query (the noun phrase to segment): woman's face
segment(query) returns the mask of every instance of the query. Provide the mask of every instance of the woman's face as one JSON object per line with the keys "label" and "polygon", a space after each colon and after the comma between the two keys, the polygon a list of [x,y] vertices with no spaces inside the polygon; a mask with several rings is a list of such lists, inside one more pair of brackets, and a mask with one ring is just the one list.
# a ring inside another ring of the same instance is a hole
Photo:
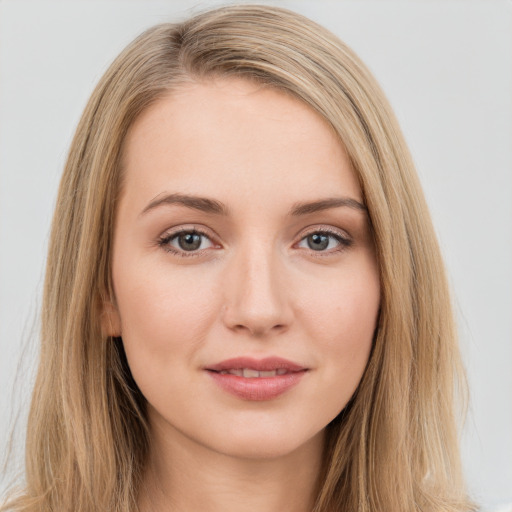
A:
{"label": "woman's face", "polygon": [[116,219],[113,255],[113,281],[116,304],[108,315],[110,335],[121,335],[134,379],[147,400],[150,426],[169,442],[184,440],[235,457],[275,457],[289,453],[322,437],[323,429],[346,405],[358,385],[368,360],[378,314],[380,295],[377,262],[361,190],[346,153],[325,121],[308,107],[283,93],[238,79],[223,79],[190,85],[155,103],[136,120],[127,137],[123,160],[125,177]]}

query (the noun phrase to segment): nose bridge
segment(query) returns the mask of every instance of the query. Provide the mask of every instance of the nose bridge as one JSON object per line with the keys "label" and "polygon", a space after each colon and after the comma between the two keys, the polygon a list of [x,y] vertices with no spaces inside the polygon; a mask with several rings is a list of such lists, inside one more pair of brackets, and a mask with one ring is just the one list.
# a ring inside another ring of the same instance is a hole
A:
{"label": "nose bridge", "polygon": [[231,328],[248,331],[254,335],[262,335],[274,330],[282,330],[289,324],[291,311],[287,296],[283,263],[278,252],[271,242],[266,242],[255,236],[238,247],[234,254],[226,270],[228,274],[226,281],[225,323]]}

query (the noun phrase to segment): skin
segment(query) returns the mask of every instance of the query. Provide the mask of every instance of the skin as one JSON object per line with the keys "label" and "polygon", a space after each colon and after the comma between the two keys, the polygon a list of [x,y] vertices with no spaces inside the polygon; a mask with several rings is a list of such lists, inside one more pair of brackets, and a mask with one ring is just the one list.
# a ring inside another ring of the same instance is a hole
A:
{"label": "skin", "polygon": [[[117,213],[113,250],[113,283],[116,304],[106,305],[106,329],[113,335],[121,335],[133,376],[147,400],[153,445],[140,498],[140,510],[207,511],[309,511],[314,500],[326,426],[343,409],[356,389],[368,360],[379,309],[380,291],[377,264],[366,210],[346,205],[297,216],[288,213],[296,203],[336,197],[349,198],[363,204],[361,188],[341,143],[323,119],[306,105],[281,92],[238,79],[219,79],[191,84],[156,102],[137,119],[128,134],[124,150],[124,182]],[[277,398],[262,401],[244,400],[221,390],[204,367],[237,356],[264,357],[277,355],[308,368],[298,384]],[[229,215],[200,211],[180,204],[156,203],[166,195],[177,193],[211,198],[226,205]],[[176,230],[204,230],[199,248],[186,252]],[[309,245],[312,236],[327,229],[335,234],[321,239],[329,245]]]}

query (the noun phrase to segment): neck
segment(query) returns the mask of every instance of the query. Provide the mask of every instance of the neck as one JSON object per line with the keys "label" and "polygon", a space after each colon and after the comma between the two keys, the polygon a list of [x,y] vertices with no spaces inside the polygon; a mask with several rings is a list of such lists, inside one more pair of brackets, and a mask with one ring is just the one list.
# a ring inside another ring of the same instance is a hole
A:
{"label": "neck", "polygon": [[292,452],[278,457],[241,458],[216,452],[184,436],[180,433],[161,439],[155,434],[139,501],[140,512],[188,512],[192,510],[201,510],[205,512],[262,512],[311,512],[315,500],[319,474],[321,469],[324,434],[320,433],[309,441]]}

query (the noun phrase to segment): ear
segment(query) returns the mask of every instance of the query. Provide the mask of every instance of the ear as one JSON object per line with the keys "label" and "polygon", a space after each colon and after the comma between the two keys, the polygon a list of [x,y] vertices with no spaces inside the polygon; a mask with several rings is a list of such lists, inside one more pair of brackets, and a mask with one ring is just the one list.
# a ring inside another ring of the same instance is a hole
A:
{"label": "ear", "polygon": [[101,312],[100,317],[102,334],[106,337],[119,337],[122,335],[121,322],[120,316],[116,305],[115,305],[110,301],[103,301],[101,308]]}

